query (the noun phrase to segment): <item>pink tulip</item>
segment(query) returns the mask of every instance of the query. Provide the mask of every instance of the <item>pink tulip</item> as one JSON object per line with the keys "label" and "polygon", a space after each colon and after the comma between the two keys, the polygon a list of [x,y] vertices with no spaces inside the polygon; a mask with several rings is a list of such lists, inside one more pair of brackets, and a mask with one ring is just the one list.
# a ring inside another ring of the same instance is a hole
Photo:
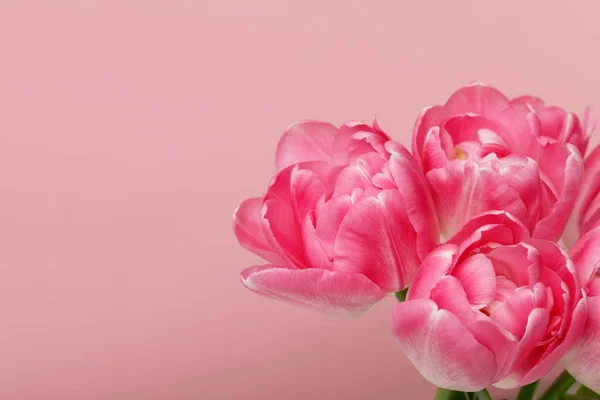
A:
{"label": "pink tulip", "polygon": [[479,83],[458,89],[444,104],[425,109],[417,121],[413,134],[413,154],[423,169],[430,187],[439,217],[442,235],[448,239],[472,217],[488,210],[505,210],[519,218],[537,239],[559,240],[574,205],[583,169],[579,148],[585,150],[592,124],[589,112],[583,127],[575,116],[555,107],[545,107],[539,99],[525,96],[512,101],[494,88]]}
{"label": "pink tulip", "polygon": [[393,314],[393,330],[400,346],[411,361],[426,379],[439,387],[462,391],[478,391],[492,384],[502,388],[512,388],[528,384],[544,376],[572,346],[582,331],[585,318],[585,307],[580,284],[572,263],[565,251],[554,242],[530,238],[527,228],[511,215],[500,211],[493,211],[471,219],[455,237],[433,251],[423,262],[408,293],[407,301],[396,305]]}
{"label": "pink tulip", "polygon": [[405,148],[389,139],[376,123],[371,126],[351,122],[338,129],[328,123],[309,121],[290,126],[279,142],[276,155],[277,172],[263,197],[248,199],[241,204],[234,214],[234,230],[240,245],[265,259],[269,264],[245,269],[240,278],[249,289],[269,297],[326,311],[346,315],[365,311],[388,294],[406,288],[411,282],[421,261],[436,244],[439,234],[433,204],[421,171],[413,158]]}
{"label": "pink tulip", "polygon": [[584,330],[572,350],[570,350],[563,360],[569,372],[581,383],[597,392],[600,392],[600,274],[598,270],[600,263],[600,227],[596,227],[588,232],[577,241],[570,250],[570,255],[577,268],[581,281],[586,283],[587,301],[587,319]]}

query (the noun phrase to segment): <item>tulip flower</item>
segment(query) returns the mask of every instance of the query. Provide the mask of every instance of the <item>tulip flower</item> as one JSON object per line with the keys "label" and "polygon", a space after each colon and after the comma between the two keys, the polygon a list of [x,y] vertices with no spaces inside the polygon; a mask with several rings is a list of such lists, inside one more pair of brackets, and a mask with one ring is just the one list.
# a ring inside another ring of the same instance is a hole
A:
{"label": "tulip flower", "polygon": [[435,246],[439,237],[438,224],[431,197],[420,168],[407,150],[390,139],[375,122],[372,126],[359,123],[348,123],[339,128],[325,122],[309,121],[292,125],[284,134],[277,147],[276,160],[277,171],[264,196],[245,200],[234,213],[234,233],[242,246],[265,259],[269,264],[248,268],[241,273],[242,283],[253,291],[269,297],[335,314],[350,315],[364,312],[388,294],[402,290],[410,284],[422,260]]}
{"label": "tulip flower", "polygon": [[495,88],[479,84],[473,84],[457,90],[444,105],[433,106],[424,110],[415,124],[412,147],[413,153],[423,170],[431,190],[439,217],[442,234],[448,240],[472,217],[487,210],[505,210],[522,221],[535,238],[558,240],[561,236],[574,205],[582,175],[583,167],[580,150],[585,150],[592,124],[589,116],[583,126],[576,117],[557,108],[546,108],[540,100],[532,97],[522,97],[511,101]]}
{"label": "tulip flower", "polygon": [[483,214],[470,220],[451,240],[436,249],[424,260],[408,292],[407,301],[396,305],[393,314],[393,330],[400,346],[412,363],[428,381],[442,388],[469,392],[481,390],[491,385],[503,388],[515,388],[534,382],[548,373],[574,344],[584,328],[586,307],[579,275],[565,250],[554,242],[538,239],[531,239],[527,228],[512,215],[498,211]]}

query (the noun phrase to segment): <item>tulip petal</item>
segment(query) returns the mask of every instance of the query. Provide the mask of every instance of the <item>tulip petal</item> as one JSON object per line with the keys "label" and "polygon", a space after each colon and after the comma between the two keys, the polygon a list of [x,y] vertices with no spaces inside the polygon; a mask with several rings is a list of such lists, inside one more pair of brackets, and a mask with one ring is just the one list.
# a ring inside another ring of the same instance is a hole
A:
{"label": "tulip petal", "polygon": [[422,167],[425,172],[432,168],[428,166],[427,167],[423,155],[427,140],[428,141],[433,129],[437,132],[438,138],[438,148],[441,148],[441,144],[439,140],[439,130],[445,119],[449,117],[450,115],[444,106],[436,106],[423,109],[416,122],[413,129],[412,142],[412,153],[418,164]]}
{"label": "tulip petal", "polygon": [[337,178],[333,196],[338,196],[344,194],[350,195],[354,189],[360,188],[364,190],[373,187],[372,180],[373,176],[381,170],[386,161],[377,152],[371,152],[360,156],[353,163],[342,169]]}
{"label": "tulip petal", "polygon": [[493,385],[498,388],[509,389],[525,385],[541,378],[543,375],[535,379],[530,380],[531,371],[537,370],[536,366],[529,365],[532,359],[528,359],[529,353],[534,350],[538,342],[542,339],[549,321],[549,314],[547,310],[536,308],[529,315],[526,324],[525,332],[519,343],[514,356],[514,364],[511,374]]}
{"label": "tulip petal", "polygon": [[467,85],[455,91],[447,101],[445,106],[451,110],[452,115],[471,113],[490,118],[500,114],[507,108],[510,107],[510,100],[496,88],[478,82],[473,84]]}
{"label": "tulip petal", "polygon": [[364,274],[387,292],[393,292],[403,289],[410,284],[420,262],[416,250],[416,233],[408,217],[403,199],[397,190],[383,190],[376,196],[366,196],[360,199],[348,213],[342,222],[334,246],[334,262],[337,270]]}
{"label": "tulip petal", "polygon": [[351,196],[347,195],[342,195],[333,198],[326,202],[322,207],[318,208],[318,218],[316,222],[316,234],[329,260],[333,260],[334,256],[334,249],[335,239],[338,234],[340,226],[343,220],[352,207],[353,203]]}
{"label": "tulip petal", "polygon": [[439,280],[445,275],[449,273],[456,263],[458,255],[458,247],[451,244],[444,244],[433,250],[424,260],[421,264],[407,295],[408,300],[430,298],[431,292]]}
{"label": "tulip petal", "polygon": [[582,235],[586,233],[598,221],[598,217],[593,210],[598,209],[599,198],[598,194],[600,191],[600,146],[597,146],[586,159],[584,165],[584,175],[580,187],[580,191],[572,214],[567,226],[563,239],[568,247]]}
{"label": "tulip petal", "polygon": [[520,219],[527,219],[528,211],[518,194],[506,182],[498,172],[491,168],[479,165],[473,162],[452,161],[444,168],[429,171],[426,175],[438,213],[442,235],[446,238],[452,237],[468,220],[477,215],[490,210],[503,210],[514,215]]}
{"label": "tulip petal", "polygon": [[420,372],[426,380],[439,387],[462,391],[478,391],[488,386],[492,383],[496,373],[496,363],[495,358],[491,351],[477,341],[457,317],[447,310],[439,310],[433,301],[424,299],[405,302],[396,305],[393,312],[393,331],[401,348],[412,363]]}
{"label": "tulip petal", "polygon": [[261,214],[262,198],[250,198],[241,203],[234,213],[233,220],[233,226],[234,232],[239,243],[246,249],[272,263],[282,263],[281,259],[266,239],[263,229],[263,224],[261,220]]}
{"label": "tulip petal", "polygon": [[306,267],[306,261],[304,255],[302,232],[305,217],[325,195],[325,187],[320,176],[312,170],[317,170],[323,163],[304,163],[289,167],[277,174],[270,184],[265,196],[262,211],[265,237],[274,249],[278,249],[279,256],[286,261],[286,265],[294,265],[300,268]]}
{"label": "tulip petal", "polygon": [[466,86],[456,91],[447,101],[445,107],[450,110],[451,115],[471,113],[492,120],[499,127],[494,130],[510,148],[518,154],[523,155],[531,154],[531,149],[536,145],[535,136],[533,136],[530,121],[497,89],[480,83],[470,85]]}
{"label": "tulip petal", "polygon": [[484,318],[476,321],[468,326],[469,331],[472,333],[476,340],[490,350],[495,356],[497,368],[496,374],[494,381],[502,379],[508,374],[514,362],[515,354],[518,344],[517,338],[511,333],[496,324],[490,318]]}
{"label": "tulip petal", "polygon": [[302,234],[304,241],[304,250],[306,259],[309,265],[313,268],[319,268],[333,270],[333,262],[328,258],[324,248],[316,233],[314,217],[314,211],[311,211],[306,217],[303,226]]}
{"label": "tulip petal", "polygon": [[272,265],[265,265],[246,269],[241,274],[241,282],[251,290],[264,296],[290,303],[304,306],[331,314],[350,316],[359,314],[369,310],[372,306],[385,297],[385,293],[380,290],[378,286],[363,275],[316,269],[304,269],[300,270],[280,267]]}
{"label": "tulip petal", "polygon": [[[533,233],[533,237],[547,240],[556,241],[560,238],[574,207],[581,184],[583,173],[583,163],[578,150],[570,144],[556,144],[544,145],[539,161],[543,182],[550,188],[552,192],[557,194],[557,201],[551,206],[548,215],[540,215],[540,219]],[[547,197],[541,201],[553,202],[553,199],[549,199]]]}
{"label": "tulip petal", "polygon": [[600,266],[600,226],[588,232],[578,240],[575,243],[569,250],[569,256],[575,265],[576,267],[576,273],[580,285],[586,286],[595,276]]}
{"label": "tulip petal", "polygon": [[468,252],[470,248],[478,248],[489,243],[494,243],[508,245],[514,243],[518,243],[529,238],[529,233],[526,227],[517,219],[514,216],[503,211],[495,211],[493,210],[479,215],[470,219],[455,235],[446,242],[459,246],[459,253]]}
{"label": "tulip petal", "polygon": [[401,194],[407,209],[408,216],[417,233],[418,246],[419,256],[423,259],[434,248],[439,237],[439,225],[432,198],[423,174],[413,158],[405,147],[389,141],[386,147],[391,154],[389,163],[390,173],[397,187]]}
{"label": "tulip petal", "polygon": [[332,147],[337,128],[331,124],[318,121],[305,121],[290,125],[279,141],[276,152],[276,168],[278,172],[292,165],[303,162],[310,161],[331,161]]}
{"label": "tulip petal", "polygon": [[[573,348],[582,337],[585,342],[585,335],[584,330],[588,326],[586,322],[589,316],[588,311],[590,299],[584,299],[578,302],[574,310],[570,325],[565,337],[558,345],[550,351],[546,351],[537,361],[533,367],[525,369],[526,373],[520,381],[517,386],[526,385],[541,378],[551,371],[554,366],[565,356],[566,352]],[[594,326],[593,321],[589,325]],[[590,357],[595,357],[591,353]],[[579,381],[583,384],[583,379]],[[598,370],[596,368],[596,377]],[[590,387],[593,385],[590,382]]]}
{"label": "tulip petal", "polygon": [[457,265],[452,271],[452,275],[460,281],[469,302],[474,309],[478,310],[486,306],[494,300],[496,293],[496,277],[493,265],[489,259],[484,254],[475,254]]}
{"label": "tulip petal", "polygon": [[366,124],[356,121],[352,121],[341,126],[338,131],[333,142],[332,162],[336,165],[346,165],[362,155],[371,152],[376,152],[381,155],[385,155],[384,145],[390,138],[380,129],[375,121],[372,127]]}
{"label": "tulip petal", "polygon": [[583,332],[572,349],[564,357],[563,361],[569,373],[575,377],[577,381],[597,392],[600,392],[600,297],[595,297],[587,298],[587,321]]}
{"label": "tulip petal", "polygon": [[472,308],[466,293],[459,280],[455,276],[447,275],[440,279],[431,292],[431,298],[436,304],[440,310],[447,310],[457,317],[463,324],[467,325],[476,321],[476,314]]}

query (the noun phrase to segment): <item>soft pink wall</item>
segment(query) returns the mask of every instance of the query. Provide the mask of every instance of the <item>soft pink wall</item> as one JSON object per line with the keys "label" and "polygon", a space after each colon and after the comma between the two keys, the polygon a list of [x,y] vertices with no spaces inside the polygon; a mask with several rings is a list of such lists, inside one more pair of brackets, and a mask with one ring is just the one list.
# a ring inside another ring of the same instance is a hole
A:
{"label": "soft pink wall", "polygon": [[433,391],[396,348],[388,329],[391,300],[358,321],[334,319],[261,298],[246,291],[238,281],[239,270],[260,261],[238,247],[231,231],[231,213],[241,199],[262,193],[273,169],[274,149],[279,135],[294,119],[321,118],[338,124],[350,119],[372,120],[375,113],[384,129],[406,145],[420,107],[444,100],[456,86],[481,78],[513,95],[531,91],[576,111],[600,100],[599,1],[577,1],[305,1],[91,1],[42,1],[0,0],[0,360],[0,399],[312,399],[416,399],[429,397]]}

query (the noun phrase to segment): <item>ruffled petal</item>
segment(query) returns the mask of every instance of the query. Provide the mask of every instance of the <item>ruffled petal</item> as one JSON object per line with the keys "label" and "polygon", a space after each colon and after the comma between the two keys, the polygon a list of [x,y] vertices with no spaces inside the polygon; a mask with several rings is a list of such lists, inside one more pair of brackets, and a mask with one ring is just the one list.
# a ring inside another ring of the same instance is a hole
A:
{"label": "ruffled petal", "polygon": [[597,392],[600,392],[600,297],[592,297],[587,299],[586,321],[585,328],[573,348],[568,351],[563,361],[569,373],[575,377],[577,381]]}
{"label": "ruffled petal", "polygon": [[406,208],[400,193],[396,190],[383,190],[376,196],[366,196],[360,199],[348,213],[342,222],[335,242],[334,253],[334,263],[337,270],[364,274],[387,292],[394,292],[405,288],[411,283],[420,262],[417,253],[416,233],[408,217]]}
{"label": "ruffled petal", "polygon": [[444,168],[429,171],[426,176],[438,213],[442,235],[446,238],[452,237],[468,220],[477,215],[492,210],[503,210],[514,215],[518,218],[527,220],[529,213],[524,203],[516,191],[509,187],[505,179],[493,168],[481,166],[473,162],[452,161]]}
{"label": "ruffled petal", "polygon": [[549,144],[543,147],[540,159],[538,160],[544,184],[550,188],[552,192],[556,194],[556,201],[552,198],[543,198],[542,202],[555,203],[546,208],[550,210],[546,215],[540,215],[540,219],[533,233],[533,237],[547,240],[556,241],[560,238],[572,212],[580,189],[583,175],[583,163],[579,151],[573,146],[569,144]]}
{"label": "ruffled petal", "polygon": [[407,210],[408,216],[417,234],[419,258],[423,259],[436,245],[439,239],[439,225],[432,198],[428,187],[424,177],[418,165],[406,148],[394,142],[389,141],[386,145],[387,150],[391,153],[389,164],[390,173],[404,201]]}
{"label": "ruffled petal", "polygon": [[497,369],[496,361],[493,353],[475,339],[472,334],[455,315],[446,310],[440,310],[433,301],[424,299],[410,301],[399,304],[394,307],[392,322],[394,334],[401,348],[409,359],[426,380],[439,387],[462,391],[478,391],[488,386],[493,382]]}
{"label": "ruffled petal", "polygon": [[301,270],[281,267],[272,265],[264,265],[247,269],[241,272],[241,282],[251,290],[264,296],[290,303],[308,307],[331,314],[346,316],[356,315],[369,310],[372,306],[385,297],[385,293],[380,290],[378,286],[361,274],[349,274],[341,272],[318,269],[305,269]]}
{"label": "ruffled petal", "polygon": [[263,225],[261,217],[262,198],[251,198],[242,202],[235,211],[233,217],[233,226],[234,232],[239,243],[246,249],[270,262],[281,264],[282,260],[266,239],[263,229]]}
{"label": "ruffled petal", "polygon": [[305,121],[290,125],[279,141],[276,152],[276,167],[278,172],[292,165],[303,162],[312,161],[319,161],[330,162],[332,155],[332,147],[337,128],[329,123],[317,121]]}

